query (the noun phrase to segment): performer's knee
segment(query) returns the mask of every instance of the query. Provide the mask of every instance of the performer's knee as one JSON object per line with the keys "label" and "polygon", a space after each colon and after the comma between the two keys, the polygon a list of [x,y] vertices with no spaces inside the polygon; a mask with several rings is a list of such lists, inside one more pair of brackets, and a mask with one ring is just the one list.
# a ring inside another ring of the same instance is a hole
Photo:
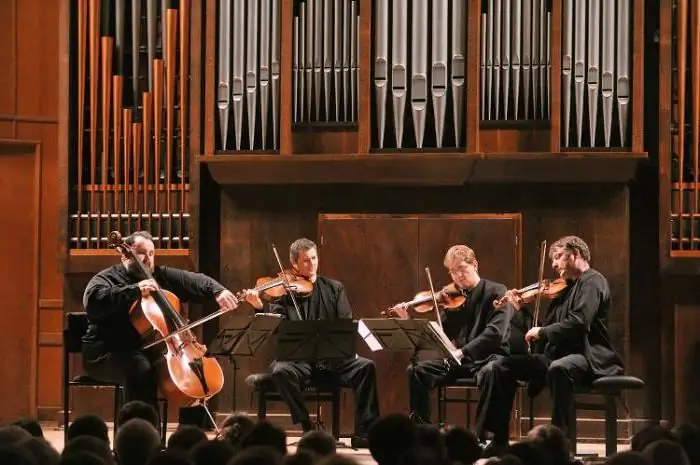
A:
{"label": "performer's knee", "polygon": [[570,382],[569,368],[566,364],[561,362],[561,360],[555,360],[550,365],[547,370],[547,379],[548,383],[553,383]]}

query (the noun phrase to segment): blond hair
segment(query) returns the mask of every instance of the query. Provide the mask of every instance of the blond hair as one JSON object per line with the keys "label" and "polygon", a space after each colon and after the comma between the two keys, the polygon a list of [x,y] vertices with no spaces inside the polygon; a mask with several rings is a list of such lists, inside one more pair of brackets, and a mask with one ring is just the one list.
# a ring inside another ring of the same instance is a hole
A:
{"label": "blond hair", "polygon": [[445,255],[443,263],[446,268],[449,268],[451,264],[458,263],[463,261],[470,264],[475,262],[476,260],[475,252],[469,247],[465,245],[454,245],[448,249]]}

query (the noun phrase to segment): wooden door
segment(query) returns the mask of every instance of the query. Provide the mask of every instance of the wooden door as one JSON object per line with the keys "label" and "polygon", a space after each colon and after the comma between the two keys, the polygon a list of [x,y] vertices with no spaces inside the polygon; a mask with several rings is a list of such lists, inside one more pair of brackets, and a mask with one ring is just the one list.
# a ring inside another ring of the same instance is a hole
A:
{"label": "wooden door", "polygon": [[38,262],[40,163],[36,143],[0,142],[0,213],[3,225],[0,229],[0,243],[3,247],[3,262],[6,266],[0,267],[0,301],[2,305],[0,316],[5,337],[0,338],[0,373],[4,373],[6,381],[0,384],[0,397],[2,401],[0,411],[0,424],[23,417],[35,415],[36,403],[35,395],[38,292],[39,266]]}
{"label": "wooden door", "polygon": [[[450,282],[442,262],[445,252],[453,244],[466,244],[474,248],[484,277],[502,282],[511,288],[519,284],[520,262],[518,239],[520,228],[520,215],[319,215],[320,274],[339,280],[344,284],[356,318],[380,316],[381,311],[398,302],[411,299],[417,292],[428,289],[425,267],[429,266],[436,289]],[[406,369],[410,362],[409,354],[383,351],[372,353],[363,342],[358,341],[358,354],[376,361],[380,413],[408,412],[408,395]],[[345,392],[341,417],[343,433],[353,430],[353,396]]]}

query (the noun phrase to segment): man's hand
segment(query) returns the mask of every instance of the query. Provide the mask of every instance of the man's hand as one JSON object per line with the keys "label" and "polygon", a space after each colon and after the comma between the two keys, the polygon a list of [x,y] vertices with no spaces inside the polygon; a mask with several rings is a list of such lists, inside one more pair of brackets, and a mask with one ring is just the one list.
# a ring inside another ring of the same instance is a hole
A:
{"label": "man's hand", "polygon": [[139,282],[138,285],[139,288],[143,297],[147,297],[150,293],[158,290],[158,286],[154,279],[147,279]]}
{"label": "man's hand", "polygon": [[263,308],[263,303],[259,296],[259,292],[251,289],[248,289],[241,292],[244,294],[244,299],[256,309],[259,310]]}
{"label": "man's hand", "polygon": [[238,305],[238,300],[230,290],[224,290],[216,297],[216,301],[222,310],[229,311],[235,309]]}
{"label": "man's hand", "polygon": [[407,305],[404,303],[400,303],[388,309],[387,311],[383,312],[383,316],[391,318],[408,319],[409,317],[407,309]]}
{"label": "man's hand", "polygon": [[451,353],[461,362],[462,361],[464,357],[464,353],[459,349],[456,350]]}
{"label": "man's hand", "polygon": [[533,327],[526,333],[525,338],[526,342],[528,342],[528,343],[532,340],[537,341],[540,337],[540,327]]}
{"label": "man's hand", "polygon": [[521,308],[523,301],[516,289],[508,290],[504,296],[505,300],[513,306],[517,311]]}

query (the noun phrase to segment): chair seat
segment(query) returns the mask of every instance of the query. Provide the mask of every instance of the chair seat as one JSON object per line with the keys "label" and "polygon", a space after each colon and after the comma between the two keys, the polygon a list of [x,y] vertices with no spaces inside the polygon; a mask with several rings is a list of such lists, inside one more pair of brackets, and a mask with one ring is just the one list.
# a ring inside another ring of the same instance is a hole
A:
{"label": "chair seat", "polygon": [[[271,373],[256,373],[248,376],[245,380],[246,384],[258,391],[276,391],[276,386],[273,380]],[[334,385],[328,381],[322,379],[322,377],[309,379],[302,389],[306,391],[329,392],[340,390],[340,387]]]}
{"label": "chair seat", "polygon": [[604,392],[617,392],[630,389],[642,389],[645,385],[644,381],[634,376],[618,375],[614,376],[604,376],[593,381],[592,386],[595,391]]}
{"label": "chair seat", "polygon": [[[478,387],[476,378],[458,378],[443,385],[446,387],[459,387],[474,388]],[[527,386],[527,383],[523,381],[518,381],[518,385],[521,387]]]}
{"label": "chair seat", "polygon": [[109,382],[98,380],[94,378],[87,375],[78,375],[71,380],[69,384],[74,385],[98,386],[119,387],[122,385],[118,382]]}

